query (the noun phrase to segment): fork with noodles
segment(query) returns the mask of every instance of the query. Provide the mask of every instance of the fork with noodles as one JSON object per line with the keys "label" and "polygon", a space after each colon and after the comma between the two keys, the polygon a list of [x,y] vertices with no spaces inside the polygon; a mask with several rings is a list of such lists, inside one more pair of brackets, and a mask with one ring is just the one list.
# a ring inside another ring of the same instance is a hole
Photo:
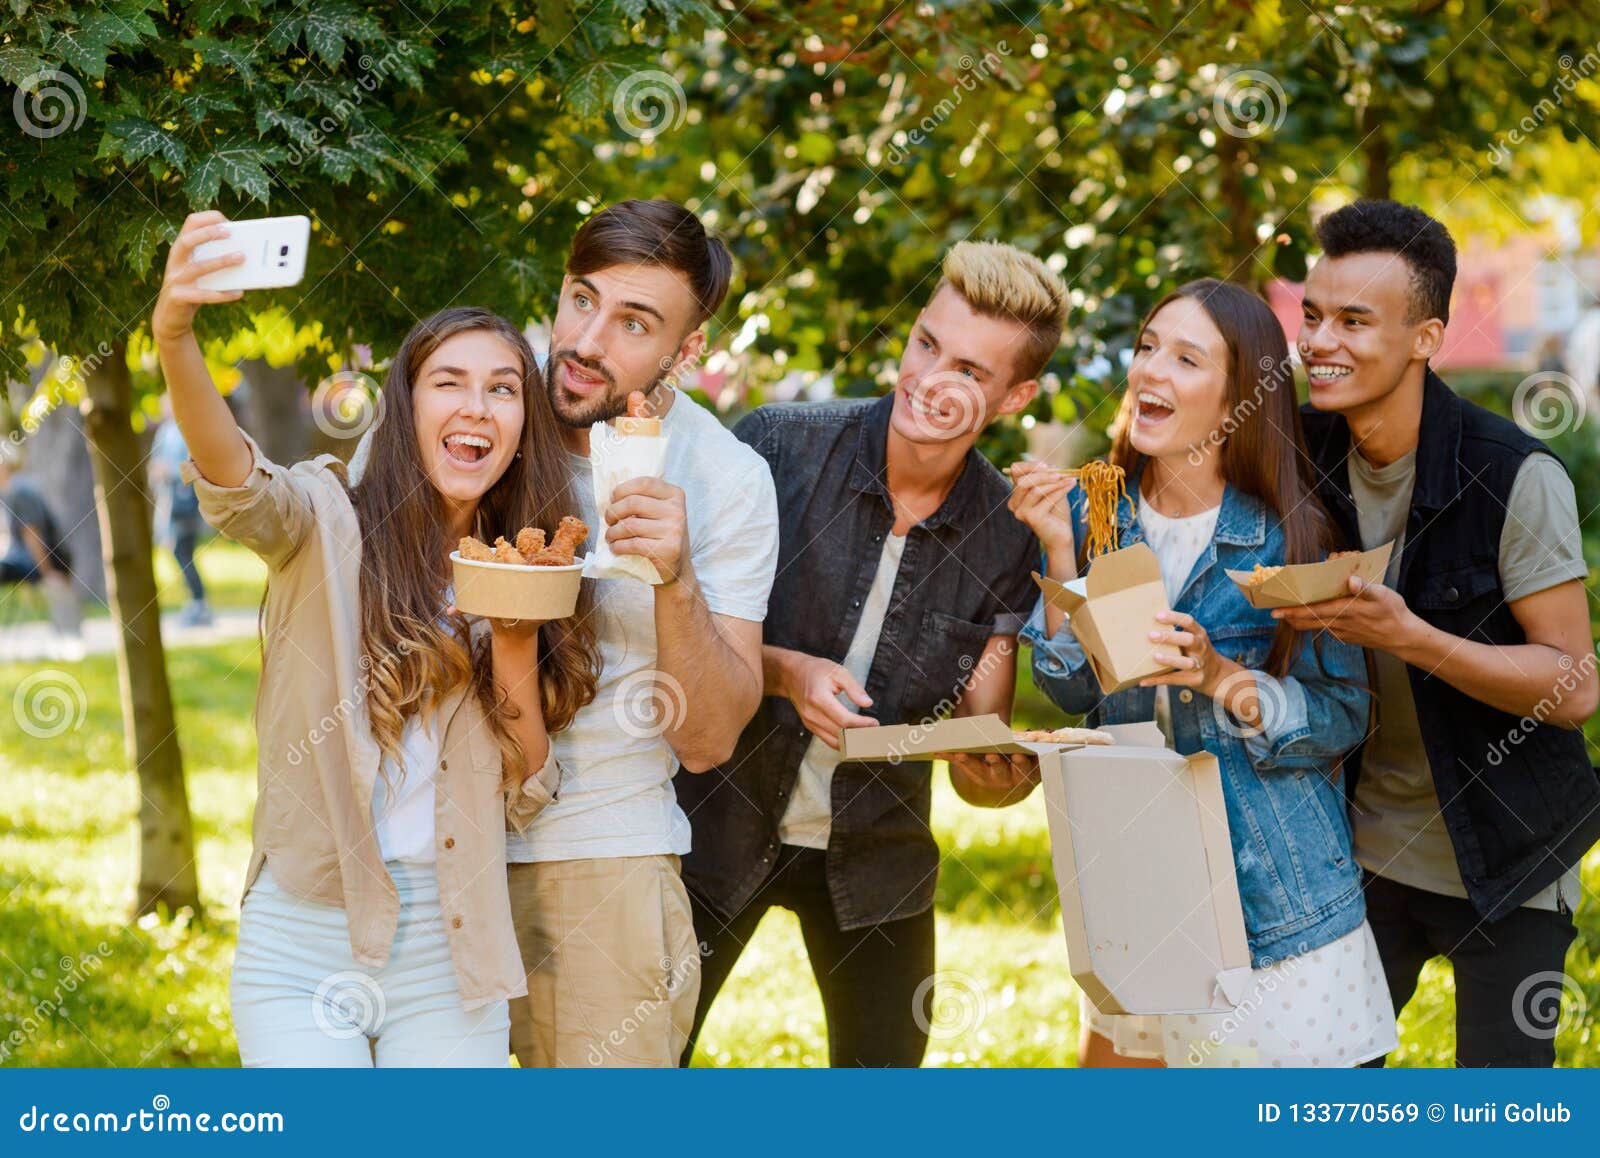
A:
{"label": "fork with noodles", "polygon": [[[1044,469],[1060,478],[1074,478],[1084,491],[1087,527],[1085,557],[1089,558],[1118,549],[1120,536],[1119,525],[1119,505],[1127,495],[1124,469],[1109,462],[1097,459],[1084,463],[1080,468],[1032,467],[1036,470]],[[1015,479],[1018,475],[1014,467],[1006,471]]]}

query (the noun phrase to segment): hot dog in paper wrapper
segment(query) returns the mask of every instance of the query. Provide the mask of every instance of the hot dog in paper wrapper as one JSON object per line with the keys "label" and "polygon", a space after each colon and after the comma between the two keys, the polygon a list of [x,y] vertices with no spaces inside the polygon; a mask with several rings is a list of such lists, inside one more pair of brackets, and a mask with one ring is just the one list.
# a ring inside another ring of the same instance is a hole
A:
{"label": "hot dog in paper wrapper", "polygon": [[[661,477],[664,470],[667,435],[660,430],[660,420],[655,417],[618,417],[615,425],[604,422],[594,424],[590,431],[590,460],[596,507],[603,524],[604,512],[609,508],[614,490],[624,482],[643,477]],[[643,557],[615,555],[603,532],[595,535],[583,574],[592,578],[630,578],[657,586],[662,580],[652,563]]]}

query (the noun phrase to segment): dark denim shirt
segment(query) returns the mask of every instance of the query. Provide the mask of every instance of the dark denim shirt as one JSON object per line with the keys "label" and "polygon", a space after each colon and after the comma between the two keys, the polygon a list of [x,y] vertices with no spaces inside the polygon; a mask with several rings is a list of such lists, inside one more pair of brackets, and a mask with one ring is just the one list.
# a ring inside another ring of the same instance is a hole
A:
{"label": "dark denim shirt", "polygon": [[[764,643],[843,662],[895,518],[886,483],[886,445],[893,396],[878,399],[766,406],[741,420],[734,433],[766,458],[776,482],[780,524],[779,565],[764,627]],[[910,531],[865,687],[874,704],[860,711],[885,723],[913,723],[949,711],[991,636],[1019,632],[1037,595],[1030,575],[1040,552],[1035,538],[1006,508],[1011,487],[975,449],[943,505]],[[692,852],[683,861],[684,878],[700,899],[727,917],[739,912],[766,879],[779,851],[778,829],[811,737],[789,699],[768,696],[744,732],[730,761],[704,775],[678,774],[675,787],[693,828]],[[930,829],[931,764],[926,761],[839,764],[831,780],[832,824],[826,863],[829,889],[840,929],[860,928],[925,912],[933,903],[939,853]]]}

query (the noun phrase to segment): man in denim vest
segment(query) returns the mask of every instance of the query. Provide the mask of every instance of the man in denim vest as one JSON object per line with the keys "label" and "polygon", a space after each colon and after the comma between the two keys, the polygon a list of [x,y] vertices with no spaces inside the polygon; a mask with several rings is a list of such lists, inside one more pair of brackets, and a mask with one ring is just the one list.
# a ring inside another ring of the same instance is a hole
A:
{"label": "man in denim vest", "polygon": [[1311,384],[1306,430],[1322,497],[1353,546],[1396,544],[1384,586],[1352,579],[1350,597],[1279,613],[1300,628],[1321,629],[1370,649],[1377,715],[1364,747],[1349,758],[1355,854],[1366,870],[1369,913],[1397,1012],[1411,999],[1422,965],[1437,955],[1451,960],[1455,972],[1458,1065],[1550,1066],[1578,889],[1577,864],[1600,832],[1600,789],[1580,730],[1598,702],[1574,487],[1558,459],[1516,425],[1457,397],[1428,366],[1443,341],[1456,265],[1455,246],[1444,226],[1416,208],[1385,201],[1359,201],[1328,216],[1317,228],[1324,255],[1307,279],[1299,347]]}
{"label": "man in denim vest", "polygon": [[[729,762],[704,777],[677,777],[679,796],[693,826],[693,848],[683,865],[704,960],[696,1030],[764,912],[775,904],[796,912],[823,998],[833,1065],[916,1066],[926,1047],[934,970],[934,890],[939,854],[929,827],[932,770],[928,761],[839,763],[842,729],[993,712],[1010,718],[1017,635],[1037,595],[1029,574],[1040,558],[1034,537],[1005,510],[1011,488],[974,447],[984,425],[1026,407],[1062,332],[1067,290],[1041,262],[1007,245],[963,242],[948,252],[938,286],[909,334],[894,394],[880,399],[762,407],[735,430],[768,461],[777,484],[780,531],[778,571],[763,635],[764,701]],[[1037,782],[1037,762],[992,757],[951,760],[952,785],[971,804],[1000,807],[1024,798]]]}

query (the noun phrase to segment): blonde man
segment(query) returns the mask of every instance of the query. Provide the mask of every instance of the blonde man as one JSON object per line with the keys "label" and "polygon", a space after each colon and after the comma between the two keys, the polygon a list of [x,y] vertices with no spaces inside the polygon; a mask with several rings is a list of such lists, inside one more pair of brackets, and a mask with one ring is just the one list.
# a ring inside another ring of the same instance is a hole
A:
{"label": "blonde man", "polygon": [[[952,707],[956,715],[1011,712],[1017,634],[1032,607],[1039,547],[1029,532],[1006,512],[1009,484],[974,448],[986,424],[1027,407],[1062,333],[1067,289],[1040,261],[1008,245],[966,242],[946,254],[939,283],[908,336],[894,393],[881,399],[764,406],[742,421],[734,433],[766,458],[777,485],[780,544],[778,571],[763,632],[764,700],[727,764],[703,777],[678,776],[678,794],[693,827],[692,851],[683,863],[704,963],[694,1035],[762,915],[774,905],[797,913],[825,1007],[832,1065],[917,1066],[926,1046],[934,967],[933,901],[939,854],[930,829],[931,763],[923,760],[876,764],[838,762],[843,728],[926,720]],[[1001,807],[1026,798],[1038,780],[1034,765],[966,758],[950,765],[954,789],[974,806]]]}

